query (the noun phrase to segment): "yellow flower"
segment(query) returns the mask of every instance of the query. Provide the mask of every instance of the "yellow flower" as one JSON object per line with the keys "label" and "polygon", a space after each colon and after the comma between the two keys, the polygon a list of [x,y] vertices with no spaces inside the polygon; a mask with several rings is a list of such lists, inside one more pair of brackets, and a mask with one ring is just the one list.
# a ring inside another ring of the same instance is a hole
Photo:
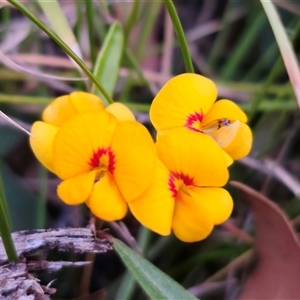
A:
{"label": "yellow flower", "polygon": [[128,203],[130,209],[139,222],[140,222],[146,227],[162,235],[169,235],[172,228],[175,235],[181,240],[187,242],[192,242],[201,240],[208,236],[214,226],[223,222],[230,216],[233,205],[232,199],[228,192],[221,188],[228,180],[228,171],[225,158],[222,152],[215,141],[206,135],[197,133],[180,128],[180,129],[167,132],[159,138],[156,144],[159,160],[156,170],[154,180],[147,190],[138,198]]}
{"label": "yellow flower", "polygon": [[139,197],[150,184],[155,170],[157,158],[153,140],[145,127],[132,119],[133,115],[125,106],[115,103],[104,110],[100,99],[93,95],[81,92],[77,92],[68,96],[64,96],[57,99],[44,111],[43,118],[45,122],[38,121],[33,124],[31,133],[34,137],[29,140],[34,153],[43,164],[64,181],[58,187],[58,195],[65,203],[73,205],[86,202],[94,214],[104,220],[111,221],[123,218],[127,211],[127,202]]}
{"label": "yellow flower", "polygon": [[235,159],[239,159],[247,155],[250,151],[252,143],[252,134],[250,128],[246,125],[247,117],[243,111],[234,103],[230,100],[224,99],[215,102],[217,95],[217,89],[214,83],[209,79],[199,75],[186,73],[179,75],[173,78],[166,83],[159,92],[154,99],[150,109],[150,118],[154,126],[158,132],[158,136],[168,130],[183,127],[195,132],[204,133],[214,138],[219,145],[233,159],[229,159],[228,165]]}

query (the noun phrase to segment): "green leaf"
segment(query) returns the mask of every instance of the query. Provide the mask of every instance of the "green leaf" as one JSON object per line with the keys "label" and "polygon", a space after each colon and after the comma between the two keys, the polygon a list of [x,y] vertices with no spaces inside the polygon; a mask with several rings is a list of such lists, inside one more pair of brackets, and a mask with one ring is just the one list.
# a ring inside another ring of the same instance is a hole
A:
{"label": "green leaf", "polygon": [[116,239],[113,239],[114,244],[114,248],[124,263],[132,273],[141,286],[151,299],[182,299],[187,300],[192,299],[198,299],[192,295],[174,280],[161,271],[147,260],[142,257],[128,247],[122,242]]}
{"label": "green leaf", "polygon": [[[111,26],[105,39],[101,50],[98,55],[94,69],[94,74],[95,76],[110,96],[112,96],[118,76],[119,68],[122,55],[123,49],[124,38],[121,26],[118,22],[114,22]],[[96,89],[94,84],[92,88],[92,93],[94,93],[98,96],[105,102],[105,98],[100,91]]]}

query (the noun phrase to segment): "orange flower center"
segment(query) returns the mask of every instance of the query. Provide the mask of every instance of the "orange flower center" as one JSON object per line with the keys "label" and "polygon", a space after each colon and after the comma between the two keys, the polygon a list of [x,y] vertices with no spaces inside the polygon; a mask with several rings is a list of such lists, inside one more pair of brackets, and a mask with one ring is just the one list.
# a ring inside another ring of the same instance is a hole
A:
{"label": "orange flower center", "polygon": [[201,113],[197,113],[191,114],[189,115],[186,121],[185,126],[186,127],[191,130],[194,131],[198,132],[202,132],[201,127],[201,123],[204,117],[202,111]]}
{"label": "orange flower center", "polygon": [[175,199],[176,199],[178,192],[181,189],[185,186],[194,185],[193,178],[189,177],[189,176],[182,173],[170,172],[169,178],[168,181],[169,189],[172,193],[172,197]]}
{"label": "orange flower center", "polygon": [[93,154],[93,155],[90,160],[89,164],[92,168],[93,169],[98,169],[100,173],[100,177],[102,177],[101,175],[103,172],[108,171],[112,174],[114,173],[115,165],[115,155],[113,151],[108,147],[109,148],[100,148],[96,151]]}

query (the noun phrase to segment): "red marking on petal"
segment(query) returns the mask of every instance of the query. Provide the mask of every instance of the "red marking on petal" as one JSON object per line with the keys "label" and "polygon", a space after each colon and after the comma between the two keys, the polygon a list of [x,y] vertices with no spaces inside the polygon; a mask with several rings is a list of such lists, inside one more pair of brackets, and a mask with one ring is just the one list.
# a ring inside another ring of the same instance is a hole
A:
{"label": "red marking on petal", "polygon": [[203,132],[199,129],[194,127],[194,122],[195,124],[198,120],[201,123],[203,119],[203,117],[204,117],[202,112],[200,113],[198,113],[190,114],[187,119],[186,122],[185,126],[189,129],[193,131],[199,132]]}
{"label": "red marking on petal", "polygon": [[182,173],[170,172],[169,178],[168,181],[169,189],[172,193],[172,197],[175,199],[177,195],[179,189],[177,185],[175,183],[176,180],[181,180],[184,185],[186,186],[193,185],[194,183],[193,178],[189,177],[189,176]]}
{"label": "red marking on petal", "polygon": [[108,171],[112,174],[113,174],[115,167],[115,155],[111,149],[109,148],[100,148],[95,152],[94,151],[93,155],[90,160],[89,165],[94,169],[100,167],[100,162],[101,158],[103,155],[107,155],[108,157],[108,163],[106,166]]}

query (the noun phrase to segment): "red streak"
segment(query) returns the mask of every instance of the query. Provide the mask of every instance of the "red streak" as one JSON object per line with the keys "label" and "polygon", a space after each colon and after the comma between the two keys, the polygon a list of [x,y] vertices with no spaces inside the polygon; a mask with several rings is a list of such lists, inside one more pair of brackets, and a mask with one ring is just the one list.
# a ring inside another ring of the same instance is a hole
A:
{"label": "red streak", "polygon": [[175,180],[182,180],[185,186],[194,185],[193,178],[189,177],[189,176],[182,173],[170,172],[169,178],[168,181],[169,189],[172,193],[172,197],[175,199],[177,195],[178,191],[178,190],[175,184]]}
{"label": "red streak", "polygon": [[113,152],[110,148],[101,148],[94,152],[93,155],[90,160],[89,165],[94,169],[100,167],[100,158],[104,155],[108,155],[108,164],[107,169],[112,175],[115,169],[115,156]]}
{"label": "red streak", "polygon": [[193,131],[199,132],[203,132],[202,131],[194,127],[193,128],[194,123],[198,121],[201,122],[202,122],[203,118],[203,114],[202,112],[200,113],[196,113],[189,115],[186,121],[186,122],[185,126],[189,129]]}

